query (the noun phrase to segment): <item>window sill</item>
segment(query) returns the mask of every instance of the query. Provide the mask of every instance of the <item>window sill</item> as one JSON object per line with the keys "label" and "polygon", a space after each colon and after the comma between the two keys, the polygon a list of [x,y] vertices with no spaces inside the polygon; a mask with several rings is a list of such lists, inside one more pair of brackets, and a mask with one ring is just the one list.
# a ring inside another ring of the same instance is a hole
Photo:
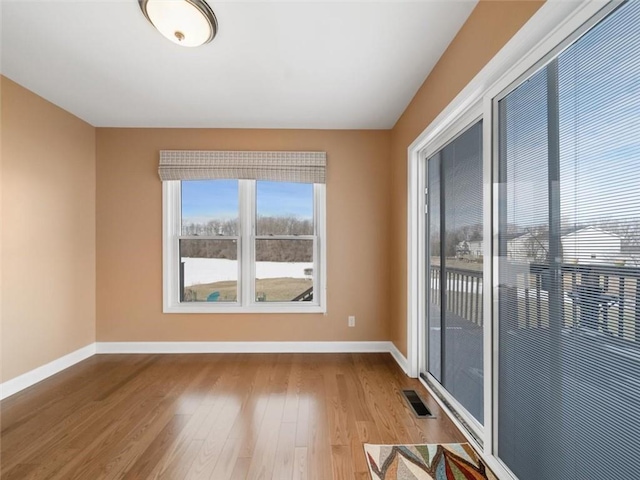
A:
{"label": "window sill", "polygon": [[188,304],[176,304],[163,307],[163,313],[174,314],[326,314],[326,308],[316,304],[305,306],[283,304],[261,305],[254,305],[244,306],[236,305]]}

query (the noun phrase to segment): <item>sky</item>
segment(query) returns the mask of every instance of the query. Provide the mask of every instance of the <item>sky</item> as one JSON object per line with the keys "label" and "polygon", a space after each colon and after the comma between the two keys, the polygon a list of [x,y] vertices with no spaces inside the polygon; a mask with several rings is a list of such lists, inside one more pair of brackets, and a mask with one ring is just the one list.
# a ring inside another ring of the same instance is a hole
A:
{"label": "sky", "polygon": [[[596,224],[604,219],[629,220],[640,218],[640,59],[640,2],[628,2],[559,55],[560,169],[560,202],[562,219],[572,224]],[[507,174],[507,222],[523,226],[548,223],[548,200],[546,70],[541,70],[505,98],[507,117],[506,136],[507,158],[504,164]]]}
{"label": "sky", "polygon": [[[182,181],[182,212],[183,220],[188,222],[201,223],[213,219],[229,219],[238,217],[238,180],[206,180],[202,181]],[[256,194],[257,214],[261,216],[294,216],[301,219],[313,219],[313,184],[281,182],[257,181]]]}

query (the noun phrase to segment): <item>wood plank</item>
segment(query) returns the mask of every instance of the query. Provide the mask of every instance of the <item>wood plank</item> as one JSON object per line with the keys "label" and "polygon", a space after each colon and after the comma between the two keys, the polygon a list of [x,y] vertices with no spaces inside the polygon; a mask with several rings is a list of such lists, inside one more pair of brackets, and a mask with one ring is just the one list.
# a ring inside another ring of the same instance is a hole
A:
{"label": "wood plank", "polygon": [[331,445],[331,453],[333,472],[333,479],[350,479],[354,478],[355,474],[353,467],[351,446],[342,445]]}
{"label": "wood plank", "polygon": [[290,379],[287,385],[286,398],[282,421],[283,423],[290,422],[296,422],[298,413],[298,409],[300,398],[300,393],[302,386],[302,367],[299,361],[295,361],[296,357],[294,356],[294,362],[291,369]]}
{"label": "wood plank", "polygon": [[167,447],[171,442],[185,427],[190,417],[187,415],[174,415],[170,421],[155,438],[150,442],[145,450],[130,467],[126,469],[126,474],[121,478],[124,480],[135,480],[150,477],[153,471],[159,462]]}
{"label": "wood plank", "polygon": [[265,413],[264,419],[259,431],[255,449],[252,455],[247,478],[253,480],[259,480],[270,479],[272,475],[279,433],[282,425],[281,421],[284,409],[284,399],[281,395],[275,394],[271,394]]}
{"label": "wood plank", "polygon": [[162,466],[159,473],[153,473],[151,478],[157,478],[160,480],[167,480],[182,479],[186,478],[187,474],[191,467],[195,459],[202,447],[204,441],[200,440],[193,440],[193,441],[181,443],[168,464]]}
{"label": "wood plank", "polygon": [[346,414],[346,428],[349,433],[348,437],[349,441],[348,445],[350,446],[352,454],[353,472],[366,472],[368,468],[362,447],[362,444],[359,439],[355,409],[356,411],[357,398],[352,398],[348,389],[345,377],[342,373],[336,376],[338,387],[338,391],[343,410]]}
{"label": "wood plank", "polygon": [[[288,479],[293,477],[295,450],[295,446],[296,424],[291,422],[286,422],[281,425],[279,437],[275,455],[273,472],[271,477],[273,480]],[[286,401],[285,408],[286,410]]]}
{"label": "wood plank", "polygon": [[231,476],[230,480],[245,480],[247,477],[250,462],[250,458],[239,458],[237,461]]}
{"label": "wood plank", "polygon": [[327,372],[324,377],[325,381],[325,386],[329,426],[331,438],[331,445],[346,445],[350,443],[350,437],[347,425],[347,413],[345,403],[340,397],[338,386],[338,376],[332,372]]}
{"label": "wood plank", "polygon": [[307,462],[308,449],[305,447],[295,447],[294,452],[294,464],[293,469],[292,480],[306,480],[308,477],[308,467]]}
{"label": "wood plank", "polygon": [[308,478],[312,480],[325,480],[331,477],[331,460],[330,447],[331,439],[329,427],[324,381],[323,375],[318,378],[312,376],[311,381],[313,386],[311,392],[313,400],[309,410],[308,429]]}

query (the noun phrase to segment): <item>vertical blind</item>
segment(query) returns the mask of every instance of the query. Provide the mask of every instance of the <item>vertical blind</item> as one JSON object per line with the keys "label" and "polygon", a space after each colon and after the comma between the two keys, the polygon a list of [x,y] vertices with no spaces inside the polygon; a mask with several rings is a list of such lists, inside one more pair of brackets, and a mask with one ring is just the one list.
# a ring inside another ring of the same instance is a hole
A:
{"label": "vertical blind", "polygon": [[640,2],[630,1],[618,7],[542,68],[499,100],[498,158],[496,177],[498,181],[498,359],[498,457],[522,480],[573,480],[639,478],[640,462],[636,446],[640,436]]}

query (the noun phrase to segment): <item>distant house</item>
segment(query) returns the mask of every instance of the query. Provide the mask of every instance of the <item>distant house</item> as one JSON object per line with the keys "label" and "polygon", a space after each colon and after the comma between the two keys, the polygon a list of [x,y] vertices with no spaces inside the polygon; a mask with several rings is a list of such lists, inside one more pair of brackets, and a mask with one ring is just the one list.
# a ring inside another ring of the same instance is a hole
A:
{"label": "distant house", "polygon": [[602,263],[609,264],[614,263],[620,260],[622,255],[622,239],[619,235],[591,226],[589,226],[563,236],[562,238],[563,258],[565,263]]}
{"label": "distant house", "polygon": [[[561,238],[563,263],[595,264],[593,263],[610,264],[623,260],[622,245],[622,240],[619,235],[591,226],[565,231]],[[513,237],[507,241],[507,254],[509,258],[531,262],[542,262],[547,259],[549,244],[547,231],[539,231],[537,232],[529,232]]]}
{"label": "distant house", "polygon": [[483,253],[483,240],[475,240],[473,241],[465,241],[459,242],[456,248],[456,256],[459,258],[478,259],[482,257]]}
{"label": "distant house", "polygon": [[471,241],[465,242],[468,244],[469,248],[469,254],[471,258],[476,259],[482,257],[483,253],[483,241],[481,240],[474,240],[476,241]]}

